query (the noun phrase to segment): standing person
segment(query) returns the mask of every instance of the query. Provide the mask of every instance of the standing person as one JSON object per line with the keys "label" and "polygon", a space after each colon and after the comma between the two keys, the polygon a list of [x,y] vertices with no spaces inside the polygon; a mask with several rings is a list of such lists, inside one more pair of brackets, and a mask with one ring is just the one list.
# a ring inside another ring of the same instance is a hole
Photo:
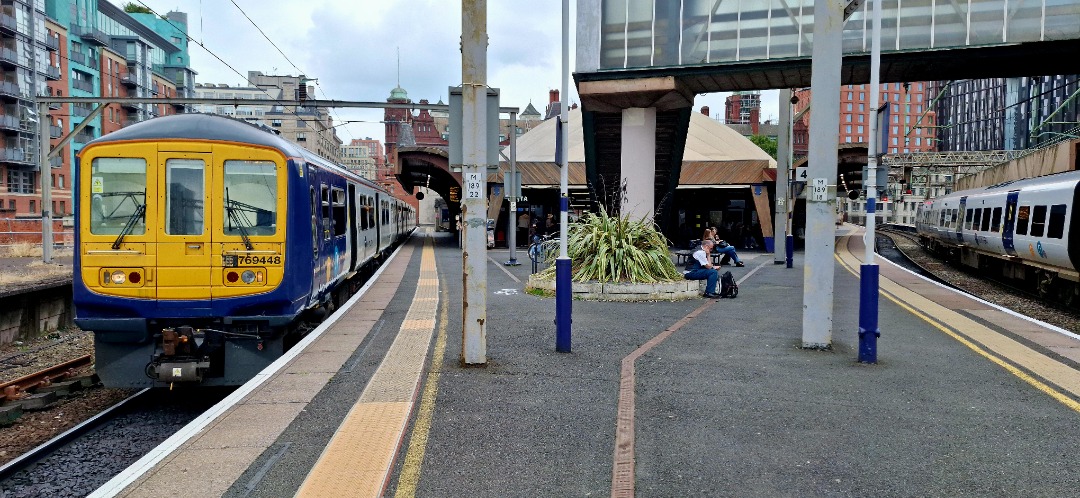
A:
{"label": "standing person", "polygon": [[543,217],[537,217],[534,225],[534,229],[535,233],[533,239],[534,243],[535,242],[539,241],[539,238],[544,236],[547,232],[547,226]]}
{"label": "standing person", "polygon": [[715,292],[719,273],[711,263],[709,254],[712,249],[714,244],[711,239],[703,239],[698,249],[693,253],[691,258],[684,273],[685,280],[707,280],[707,285],[703,297],[708,298],[718,298],[721,296]]}
{"label": "standing person", "polygon": [[527,238],[530,225],[530,218],[527,212],[523,211],[517,219],[517,241],[518,245],[524,246],[528,245],[530,239]]}

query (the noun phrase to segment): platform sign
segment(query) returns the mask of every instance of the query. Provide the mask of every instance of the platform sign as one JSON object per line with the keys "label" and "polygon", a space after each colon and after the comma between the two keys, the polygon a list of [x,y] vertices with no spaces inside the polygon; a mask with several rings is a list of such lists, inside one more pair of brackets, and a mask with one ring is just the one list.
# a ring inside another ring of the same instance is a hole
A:
{"label": "platform sign", "polygon": [[804,182],[808,181],[808,167],[796,167],[794,171],[795,171],[795,177],[794,181],[799,182]]}
{"label": "platform sign", "polygon": [[469,173],[465,175],[465,181],[466,199],[479,199],[483,198],[483,193],[481,189],[482,182],[479,173]]}
{"label": "platform sign", "polygon": [[828,187],[826,178],[813,178],[813,187],[811,193],[811,201],[828,201]]}

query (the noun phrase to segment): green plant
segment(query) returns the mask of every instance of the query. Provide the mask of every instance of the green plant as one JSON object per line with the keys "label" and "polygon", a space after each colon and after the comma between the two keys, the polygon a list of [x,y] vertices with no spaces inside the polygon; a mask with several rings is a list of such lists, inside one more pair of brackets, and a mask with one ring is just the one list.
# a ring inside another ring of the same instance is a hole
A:
{"label": "green plant", "polygon": [[[682,274],[671,261],[666,239],[657,229],[654,223],[645,220],[633,221],[626,217],[610,216],[602,207],[600,213],[587,213],[576,222],[568,226],[568,255],[572,261],[572,280],[579,282],[595,281],[606,282],[654,283],[682,279]],[[553,263],[558,254],[552,254],[548,262],[550,266],[539,273],[538,278],[554,279],[555,269]]]}

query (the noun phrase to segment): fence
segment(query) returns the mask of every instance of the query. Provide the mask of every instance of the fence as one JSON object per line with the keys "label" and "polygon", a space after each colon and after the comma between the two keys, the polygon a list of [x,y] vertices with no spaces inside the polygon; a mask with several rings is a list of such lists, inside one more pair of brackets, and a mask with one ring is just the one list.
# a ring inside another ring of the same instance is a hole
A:
{"label": "fence", "polygon": [[[17,244],[40,244],[42,240],[42,220],[38,218],[0,218],[0,247],[5,247]],[[53,219],[53,237],[54,247],[74,247],[74,228],[69,219]]]}

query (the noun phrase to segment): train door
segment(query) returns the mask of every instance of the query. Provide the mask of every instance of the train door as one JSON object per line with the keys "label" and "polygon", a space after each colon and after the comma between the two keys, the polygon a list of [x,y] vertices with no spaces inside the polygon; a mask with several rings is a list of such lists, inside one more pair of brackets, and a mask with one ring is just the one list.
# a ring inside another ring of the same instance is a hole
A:
{"label": "train door", "polygon": [[1011,256],[1017,256],[1014,245],[1014,230],[1017,207],[1019,190],[1008,191],[1002,229],[1002,240],[1005,252]]}
{"label": "train door", "polygon": [[966,208],[967,196],[962,196],[959,201],[958,211],[959,217],[956,229],[956,235],[957,241],[960,245],[964,243],[963,229],[966,219],[967,221],[966,212]]}
{"label": "train door", "polygon": [[157,209],[161,216],[157,231],[157,251],[158,259],[156,283],[159,308],[182,308],[190,310],[191,305],[182,301],[196,300],[209,305],[211,276],[211,236],[208,224],[207,207],[211,205],[209,195],[211,180],[211,155],[208,150],[198,152],[199,146],[193,146],[187,151],[162,151],[158,153]]}
{"label": "train door", "polygon": [[358,240],[360,236],[359,229],[360,225],[357,216],[357,197],[355,184],[348,184],[347,198],[348,208],[348,213],[347,234],[350,251],[350,259],[349,268],[354,272],[357,268],[357,264],[359,253]]}

